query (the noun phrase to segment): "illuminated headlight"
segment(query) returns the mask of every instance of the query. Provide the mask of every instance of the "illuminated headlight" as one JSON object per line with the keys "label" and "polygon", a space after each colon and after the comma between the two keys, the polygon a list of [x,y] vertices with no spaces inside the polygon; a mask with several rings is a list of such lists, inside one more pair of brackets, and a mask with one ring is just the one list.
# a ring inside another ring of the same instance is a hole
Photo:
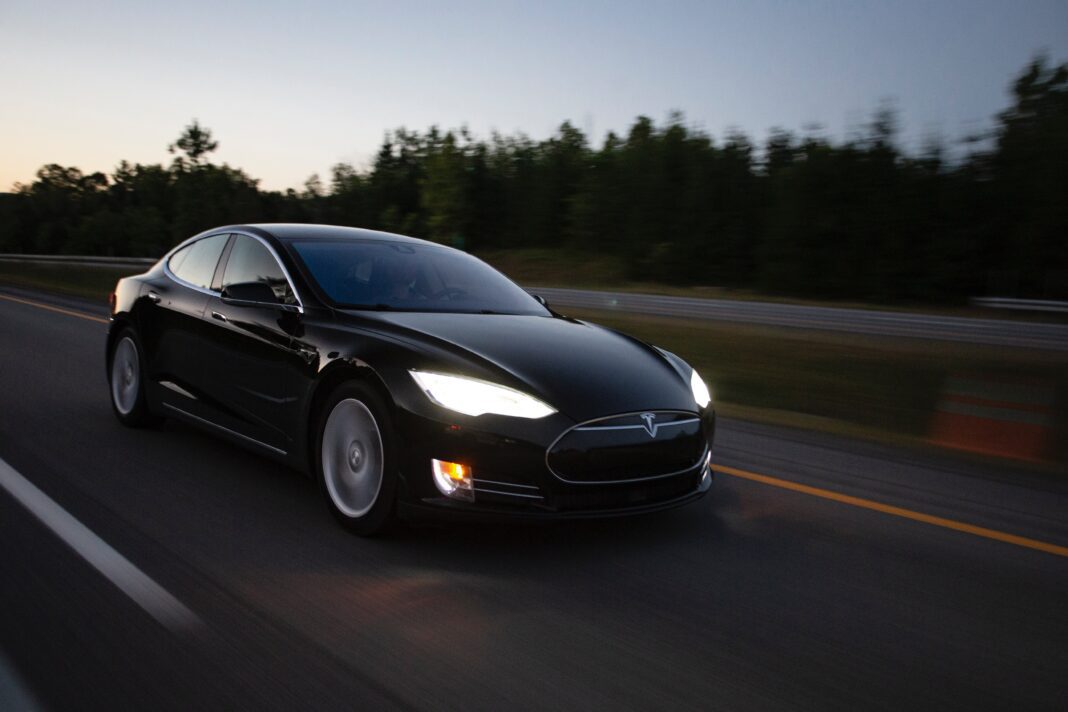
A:
{"label": "illuminated headlight", "polygon": [[690,383],[693,395],[698,406],[702,408],[707,407],[711,400],[711,395],[709,389],[696,370],[692,370],[690,379]]}
{"label": "illuminated headlight", "polygon": [[472,471],[470,467],[457,463],[431,459],[434,482],[439,491],[446,496],[467,501],[474,501]]}
{"label": "illuminated headlight", "polygon": [[411,370],[411,375],[430,400],[440,406],[467,415],[476,416],[489,413],[522,418],[535,419],[544,417],[557,412],[553,408],[533,397],[511,388],[476,379],[430,372]]}

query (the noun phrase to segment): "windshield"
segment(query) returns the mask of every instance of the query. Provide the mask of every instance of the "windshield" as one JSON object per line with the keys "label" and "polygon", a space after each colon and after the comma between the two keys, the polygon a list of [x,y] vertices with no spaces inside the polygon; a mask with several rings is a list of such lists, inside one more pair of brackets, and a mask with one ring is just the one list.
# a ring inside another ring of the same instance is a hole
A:
{"label": "windshield", "polygon": [[481,261],[465,253],[435,245],[387,241],[336,240],[332,241],[296,241],[291,244],[313,279],[327,296],[340,307],[407,311],[493,313],[549,316],[548,310],[521,288]]}

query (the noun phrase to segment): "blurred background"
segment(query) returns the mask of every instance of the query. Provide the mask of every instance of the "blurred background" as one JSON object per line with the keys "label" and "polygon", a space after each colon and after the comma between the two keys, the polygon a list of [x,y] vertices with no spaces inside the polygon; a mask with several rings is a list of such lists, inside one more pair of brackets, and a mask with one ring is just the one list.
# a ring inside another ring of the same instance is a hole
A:
{"label": "blurred background", "polygon": [[[4,9],[3,77],[5,154],[0,175],[0,253],[157,257],[179,240],[215,225],[245,222],[323,222],[401,232],[473,251],[528,288],[559,288],[916,312],[923,314],[1066,323],[1064,311],[995,311],[974,306],[975,297],[1068,300],[1068,7],[1062,2],[835,3],[831,2],[676,3],[654,8],[642,3],[468,3],[433,8],[405,3],[345,3],[151,6],[121,2],[98,8],[38,3]],[[857,329],[798,328],[804,319],[772,325],[694,317],[692,311],[641,313],[615,298],[593,299],[553,293],[557,309],[609,323],[676,350],[709,374],[723,408],[742,417],[921,443],[986,440],[975,433],[943,438],[940,410],[954,379],[980,384],[979,397],[1001,404],[1003,388],[1037,394],[1042,434],[1002,451],[1034,460],[1062,459],[1067,370],[1063,350],[876,336]],[[0,280],[101,298],[128,268],[72,267],[0,262]]]}
{"label": "blurred background", "polygon": [[[1065,710],[1068,688],[1068,144],[1068,0],[502,0],[108,1],[0,0],[0,711],[51,709],[869,710]],[[532,526],[458,523],[359,539],[335,525],[312,478],[173,419],[152,430],[125,429],[113,419],[104,370],[108,296],[121,276],[142,272],[179,241],[217,225],[275,221],[333,223],[409,234],[476,253],[563,314],[608,325],[680,354],[710,383],[717,414],[713,489],[699,502],[656,515]]]}

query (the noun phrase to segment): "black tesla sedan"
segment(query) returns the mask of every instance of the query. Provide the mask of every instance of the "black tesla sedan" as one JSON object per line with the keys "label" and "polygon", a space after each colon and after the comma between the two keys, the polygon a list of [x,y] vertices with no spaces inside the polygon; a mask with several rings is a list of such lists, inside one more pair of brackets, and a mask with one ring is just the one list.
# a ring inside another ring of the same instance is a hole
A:
{"label": "black tesla sedan", "polygon": [[698,374],[679,357],[616,331],[560,315],[474,256],[430,242],[381,232],[324,225],[272,224],[231,226],[206,231],[181,243],[145,273],[120,280],[114,293],[106,356],[112,406],[122,424],[144,427],[168,416],[193,423],[314,475],[336,519],[357,533],[374,534],[395,516],[452,513],[491,517],[577,517],[628,514],[677,506],[700,498],[711,487],[710,451],[716,421],[708,389]]}

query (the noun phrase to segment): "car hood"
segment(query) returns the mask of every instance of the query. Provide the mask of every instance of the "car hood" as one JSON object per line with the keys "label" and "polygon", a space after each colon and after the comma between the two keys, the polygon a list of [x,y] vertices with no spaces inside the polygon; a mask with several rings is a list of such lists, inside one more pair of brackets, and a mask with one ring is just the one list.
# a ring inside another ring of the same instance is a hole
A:
{"label": "car hood", "polygon": [[412,341],[429,340],[434,346],[457,347],[473,357],[510,374],[520,383],[505,383],[539,397],[577,422],[614,414],[648,410],[697,410],[687,381],[658,351],[638,340],[594,324],[558,317],[515,315],[430,313],[421,312],[378,312],[374,319],[395,334]]}

